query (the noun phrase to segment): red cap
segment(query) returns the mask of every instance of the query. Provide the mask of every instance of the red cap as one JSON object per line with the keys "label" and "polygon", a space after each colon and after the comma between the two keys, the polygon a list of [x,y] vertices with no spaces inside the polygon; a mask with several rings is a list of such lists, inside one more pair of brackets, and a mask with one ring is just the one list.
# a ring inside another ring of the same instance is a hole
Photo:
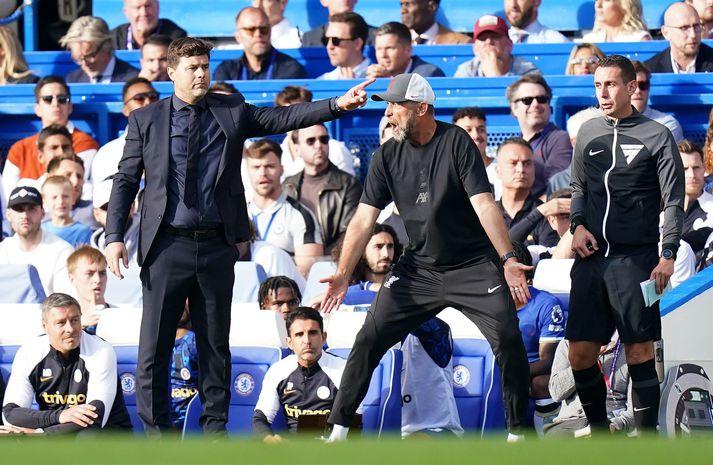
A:
{"label": "red cap", "polygon": [[474,29],[474,39],[477,39],[480,34],[487,31],[492,31],[499,35],[504,36],[508,36],[508,29],[504,20],[498,16],[492,15],[483,15],[475,22]]}

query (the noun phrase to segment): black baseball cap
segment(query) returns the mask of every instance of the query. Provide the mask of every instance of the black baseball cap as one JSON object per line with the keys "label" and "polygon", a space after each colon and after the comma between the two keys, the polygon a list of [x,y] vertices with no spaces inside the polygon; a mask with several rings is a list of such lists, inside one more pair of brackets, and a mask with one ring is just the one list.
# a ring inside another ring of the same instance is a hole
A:
{"label": "black baseball cap", "polygon": [[40,193],[36,188],[29,186],[20,186],[13,189],[10,195],[7,207],[10,208],[25,204],[36,205],[42,205],[42,197]]}

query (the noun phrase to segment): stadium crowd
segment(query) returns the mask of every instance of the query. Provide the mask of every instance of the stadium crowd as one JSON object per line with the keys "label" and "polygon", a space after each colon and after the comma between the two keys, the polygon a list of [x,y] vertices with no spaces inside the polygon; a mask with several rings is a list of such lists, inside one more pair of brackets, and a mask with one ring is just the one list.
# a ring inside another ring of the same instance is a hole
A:
{"label": "stadium crowd", "polygon": [[[324,46],[332,69],[315,79],[391,78],[409,72],[428,78],[445,77],[444,71],[416,54],[422,45],[472,44],[473,58],[459,65],[453,77],[476,79],[500,76],[518,77],[503,91],[521,133],[496,145],[488,142],[488,114],[478,107],[460,107],[449,122],[465,130],[477,150],[519,261],[537,267],[539,261],[575,258],[570,229],[571,164],[579,130],[588,120],[604,116],[599,108],[586,108],[570,117],[565,128],[551,122],[553,90],[534,62],[512,54],[513,45],[574,42],[563,75],[593,74],[605,55],[596,44],[604,42],[637,42],[662,37],[669,46],[646,62],[634,61],[637,85],[631,101],[636,111],[665,126],[672,133],[685,173],[684,226],[671,283],[674,287],[712,263],[713,252],[713,110],[704,146],[688,139],[677,119],[648,105],[652,74],[713,72],[713,50],[701,41],[713,37],[713,10],[706,1],[671,2],[659,32],[647,29],[640,0],[596,0],[594,28],[572,37],[538,22],[538,11],[547,8],[547,0],[504,0],[504,18],[492,14],[473,19],[473,31],[454,31],[437,21],[439,0],[400,0],[401,21],[370,26],[359,13],[357,1],[321,0],[330,21],[304,32],[293,26],[285,15],[286,0],[256,0],[235,14],[235,39],[218,40],[219,48],[235,49],[235,57],[212,69],[212,93],[237,94],[240,80],[306,79],[309,71],[281,49]],[[43,129],[15,142],[6,155],[0,186],[0,205],[4,222],[0,239],[0,265],[32,264],[39,276],[34,301],[41,304],[47,336],[31,341],[18,355],[9,382],[0,378],[5,432],[68,432],[94,425],[126,427],[127,416],[116,382],[116,359],[110,347],[94,335],[107,301],[106,226],[110,194],[126,143],[126,131],[103,146],[72,123],[71,83],[122,83],[122,113],[125,117],[160,100],[153,83],[172,79],[167,57],[170,41],[186,36],[191,24],[180,25],[159,16],[159,0],[123,0],[126,23],[111,29],[102,18],[86,15],[56,24],[45,43],[67,50],[78,67],[66,75],[37,76],[29,69],[14,26],[0,26],[0,85],[34,84],[34,109]],[[242,176],[252,235],[249,253],[243,259],[257,263],[266,273],[254,305],[281,313],[286,321],[289,348],[296,352],[269,370],[253,419],[254,431],[271,443],[282,439],[271,427],[276,413],[283,405],[290,431],[298,428],[297,401],[302,413],[330,411],[345,363],[321,348],[330,343],[319,312],[322,295],[305,295],[314,263],[339,261],[344,236],[362,196],[362,181],[355,174],[355,159],[343,141],[334,139],[324,124],[291,130],[281,143],[266,137],[247,141],[242,154]],[[588,424],[575,393],[564,333],[568,311],[555,295],[533,287],[529,274],[531,301],[517,308],[530,371],[531,423],[542,435],[581,432]],[[400,343],[408,361],[402,389],[411,399],[403,407],[403,434],[463,434],[453,396],[450,330],[442,320],[426,322]],[[387,274],[409,243],[407,229],[393,203],[383,211],[351,279],[343,310],[364,312],[375,298]],[[188,302],[177,332],[171,374],[174,425],[180,429],[188,399],[197,393],[199,373]],[[613,397],[607,406],[612,430],[630,432],[634,427],[627,368],[616,335],[602,348],[600,367],[612,376]],[[41,381],[68,359],[78,367],[79,377],[101,372],[101,387],[79,382],[71,389],[74,401],[49,395],[59,384]],[[124,238],[132,268],[137,266],[140,214],[145,200],[139,192],[127,222]],[[290,84],[274,97],[276,108],[313,100],[307,87]],[[382,145],[391,138],[395,123],[386,115],[375,131]],[[115,50],[141,50],[140,69],[116,57]],[[288,395],[302,375],[315,390],[299,398]],[[428,414],[418,409],[418,402],[431,402],[431,394],[441,405]],[[42,416],[32,415],[32,397],[43,395]],[[427,376],[433,393],[417,386]],[[61,339],[58,328],[64,326],[73,337]],[[372,46],[375,62],[364,52]]]}

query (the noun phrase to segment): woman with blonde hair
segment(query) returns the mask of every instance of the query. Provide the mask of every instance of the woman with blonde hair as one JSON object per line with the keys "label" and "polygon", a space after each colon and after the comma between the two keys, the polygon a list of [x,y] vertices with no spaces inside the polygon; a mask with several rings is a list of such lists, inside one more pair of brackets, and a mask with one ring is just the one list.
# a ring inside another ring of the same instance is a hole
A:
{"label": "woman with blonde hair", "polygon": [[0,26],[0,85],[20,83],[35,83],[40,79],[31,73],[25,60],[22,49],[17,36],[14,30],[6,26]]}
{"label": "woman with blonde hair", "polygon": [[586,75],[593,74],[600,60],[604,59],[605,55],[600,48],[593,44],[589,43],[583,43],[579,44],[576,44],[572,49],[567,62],[565,73],[567,75]]}
{"label": "woman with blonde hair", "polygon": [[640,0],[595,0],[595,21],[593,30],[582,38],[583,42],[635,42],[652,39],[643,18],[643,8]]}

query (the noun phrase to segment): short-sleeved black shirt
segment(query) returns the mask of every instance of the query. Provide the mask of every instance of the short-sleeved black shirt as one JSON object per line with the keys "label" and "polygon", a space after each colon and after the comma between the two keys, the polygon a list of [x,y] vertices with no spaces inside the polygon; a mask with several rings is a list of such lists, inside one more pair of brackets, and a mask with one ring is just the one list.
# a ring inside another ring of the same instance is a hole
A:
{"label": "short-sleeved black shirt", "polygon": [[399,143],[392,138],[376,151],[371,162],[361,202],[382,210],[392,199],[395,203],[404,221],[410,241],[401,259],[405,263],[413,266],[444,270],[470,265],[497,255],[470,202],[470,196],[491,191],[484,165],[475,145],[464,130],[451,124],[437,122],[435,134],[429,142],[422,146],[415,146],[407,140]]}

